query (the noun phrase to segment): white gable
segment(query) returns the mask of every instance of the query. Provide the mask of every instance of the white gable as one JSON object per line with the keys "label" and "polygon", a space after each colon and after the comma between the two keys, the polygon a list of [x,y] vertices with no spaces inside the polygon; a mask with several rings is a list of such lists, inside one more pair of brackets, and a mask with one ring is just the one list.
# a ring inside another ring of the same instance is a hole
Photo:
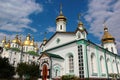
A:
{"label": "white gable", "polygon": [[45,50],[58,46],[64,44],[75,40],[75,34],[73,33],[55,33],[55,35],[47,42],[45,46]]}

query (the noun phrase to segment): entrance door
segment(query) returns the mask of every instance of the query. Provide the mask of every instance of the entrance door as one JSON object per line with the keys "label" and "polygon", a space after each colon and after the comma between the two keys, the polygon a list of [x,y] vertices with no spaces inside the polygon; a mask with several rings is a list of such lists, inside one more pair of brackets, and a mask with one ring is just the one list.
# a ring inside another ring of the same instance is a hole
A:
{"label": "entrance door", "polygon": [[43,70],[42,76],[43,74],[43,79],[41,80],[47,80],[47,76],[48,72],[47,69],[48,71],[47,66],[46,64],[43,65],[43,69],[42,72]]}

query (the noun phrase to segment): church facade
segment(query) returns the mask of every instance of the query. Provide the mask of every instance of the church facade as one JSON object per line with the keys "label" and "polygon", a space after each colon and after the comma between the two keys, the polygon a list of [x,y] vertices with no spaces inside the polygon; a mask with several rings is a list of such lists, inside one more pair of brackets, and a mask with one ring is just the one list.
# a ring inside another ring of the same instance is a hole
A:
{"label": "church facade", "polygon": [[77,76],[81,78],[110,78],[109,74],[113,73],[115,74],[119,74],[120,72],[120,57],[118,54],[115,42],[115,38],[110,34],[106,25],[104,25],[104,32],[103,36],[101,40],[101,45],[103,46],[100,46],[88,40],[87,37],[88,33],[84,25],[80,20],[75,31],[71,32],[67,32],[66,29],[66,22],[67,20],[65,16],[63,15],[62,10],[60,10],[60,14],[56,19],[56,31],[52,37],[48,40],[45,38],[43,41],[43,42],[40,47],[41,51],[41,56],[39,57],[40,65],[40,80],[47,80],[55,78],[59,78],[63,75],[73,75]]}
{"label": "church facade", "polygon": [[9,61],[11,65],[12,65],[16,68],[19,63],[21,63],[21,62],[30,64],[34,62],[34,63],[39,64],[38,58],[39,58],[38,50],[39,50],[37,43],[35,43],[33,37],[31,41],[31,37],[29,33],[26,37],[25,41],[22,41],[20,36],[16,35],[14,39],[12,40],[8,40],[7,42],[6,37],[6,35],[0,44],[0,47],[4,48],[3,49],[3,51],[0,55],[2,58],[8,58]]}

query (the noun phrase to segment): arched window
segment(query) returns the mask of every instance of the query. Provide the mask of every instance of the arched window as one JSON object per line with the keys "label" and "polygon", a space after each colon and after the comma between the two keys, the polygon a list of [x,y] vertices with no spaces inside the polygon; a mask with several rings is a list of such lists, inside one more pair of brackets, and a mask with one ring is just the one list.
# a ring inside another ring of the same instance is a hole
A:
{"label": "arched window", "polygon": [[96,60],[97,60],[95,55],[96,54],[92,53],[91,58],[91,66],[93,75],[95,73],[97,73],[97,67],[96,64],[97,66]]}
{"label": "arched window", "polygon": [[113,68],[113,73],[117,73],[117,69],[115,60],[114,59],[112,64]]}
{"label": "arched window", "polygon": [[118,62],[118,68],[120,74],[120,62]]}
{"label": "arched window", "polygon": [[111,47],[111,51],[114,52],[113,47]]}
{"label": "arched window", "polygon": [[100,59],[101,71],[103,73],[105,73],[105,64],[103,56],[101,56]]}
{"label": "arched window", "polygon": [[112,69],[110,60],[108,58],[107,60],[108,72],[109,74],[112,73]]}
{"label": "arched window", "polygon": [[60,30],[62,30],[62,25],[60,25]]}
{"label": "arched window", "polygon": [[79,32],[78,35],[78,39],[81,37]]}
{"label": "arched window", "polygon": [[54,77],[59,77],[60,75],[60,66],[56,65],[54,68]]}
{"label": "arched window", "polygon": [[69,55],[69,72],[72,73],[74,72],[74,66],[73,55]]}
{"label": "arched window", "polygon": [[28,47],[26,47],[26,51],[28,51]]}

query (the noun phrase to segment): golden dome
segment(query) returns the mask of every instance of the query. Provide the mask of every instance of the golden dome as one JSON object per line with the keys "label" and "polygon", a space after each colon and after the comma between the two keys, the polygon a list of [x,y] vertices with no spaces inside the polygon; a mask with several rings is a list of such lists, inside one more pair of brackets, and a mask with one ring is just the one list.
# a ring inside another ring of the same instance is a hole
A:
{"label": "golden dome", "polygon": [[62,14],[60,14],[56,19],[56,21],[66,21],[67,20],[65,16]]}
{"label": "golden dome", "polygon": [[79,25],[83,25],[83,23],[81,21],[77,24]]}
{"label": "golden dome", "polygon": [[108,28],[106,26],[104,29],[104,34],[102,38],[102,42],[105,43],[114,43],[115,42],[115,38],[108,32]]}
{"label": "golden dome", "polygon": [[10,48],[10,39],[6,45],[5,43],[5,48]]}
{"label": "golden dome", "polygon": [[2,43],[6,43],[6,36],[4,36],[4,40],[3,38]]}
{"label": "golden dome", "polygon": [[62,4],[60,7],[60,14],[56,19],[56,21],[66,21],[67,19],[66,18],[62,13]]}
{"label": "golden dome", "polygon": [[12,40],[12,43],[16,43],[19,44],[19,42],[18,35],[16,35],[15,39]]}
{"label": "golden dome", "polygon": [[32,42],[31,40],[30,46],[34,46],[34,38],[32,38]]}
{"label": "golden dome", "polygon": [[24,46],[29,46],[31,42],[30,39],[30,34],[27,35],[29,36],[27,36],[25,41],[23,43]]}
{"label": "golden dome", "polygon": [[38,48],[38,44],[36,42],[35,46],[34,50],[35,48],[35,52],[36,51],[40,50]]}

